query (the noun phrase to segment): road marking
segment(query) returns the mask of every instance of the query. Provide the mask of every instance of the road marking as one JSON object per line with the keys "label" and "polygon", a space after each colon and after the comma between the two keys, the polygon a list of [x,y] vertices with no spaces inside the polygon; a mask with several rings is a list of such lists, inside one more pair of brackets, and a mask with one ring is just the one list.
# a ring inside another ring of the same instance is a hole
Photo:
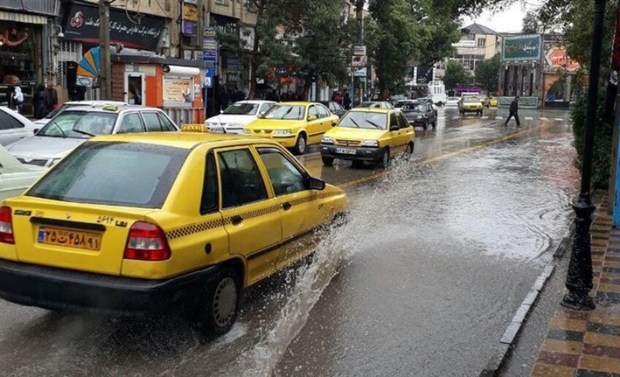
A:
{"label": "road marking", "polygon": [[540,120],[547,121],[549,121],[549,119],[545,117],[540,117]]}
{"label": "road marking", "polygon": [[504,118],[501,116],[496,116],[495,118],[496,120],[500,120]]}
{"label": "road marking", "polygon": [[528,120],[533,120],[533,118],[531,117],[526,117],[523,119]]}
{"label": "road marking", "polygon": [[453,115],[452,120],[457,120],[461,118],[458,116],[454,116]]}
{"label": "road marking", "polygon": [[555,121],[564,121],[564,119],[562,118],[554,118]]}
{"label": "road marking", "polygon": [[483,116],[479,118],[484,120],[486,119],[489,119],[489,117],[487,116]]}
{"label": "road marking", "polygon": [[[512,133],[503,137],[480,144],[444,154],[439,155],[428,159],[411,163],[415,167],[423,166],[434,162],[444,160],[448,158],[469,152],[472,152],[478,150],[513,139],[520,137],[528,133],[539,129],[543,130],[552,126],[548,124],[542,124],[537,126]],[[338,187],[344,188],[356,185],[370,181],[376,180],[389,174],[389,171],[383,171],[383,172],[370,176],[351,181],[338,185]]]}

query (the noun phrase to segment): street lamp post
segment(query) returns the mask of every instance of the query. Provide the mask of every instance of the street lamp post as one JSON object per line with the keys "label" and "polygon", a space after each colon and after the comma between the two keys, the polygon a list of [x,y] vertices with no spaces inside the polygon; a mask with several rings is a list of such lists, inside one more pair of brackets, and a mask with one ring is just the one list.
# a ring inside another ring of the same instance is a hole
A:
{"label": "street lamp post", "polygon": [[109,13],[109,0],[99,0],[99,33],[100,57],[101,61],[99,77],[102,91],[101,93],[102,99],[109,100],[112,96],[112,86],[110,50],[110,36]]}
{"label": "street lamp post", "polygon": [[591,216],[595,208],[591,201],[590,195],[594,137],[594,128],[596,119],[598,86],[600,72],[601,40],[602,42],[604,12],[606,0],[595,0],[594,7],[594,19],[592,40],[591,61],[590,65],[586,125],[581,180],[581,187],[579,197],[573,204],[575,212],[575,232],[572,250],[565,285],[569,292],[563,298],[561,305],[578,310],[591,310],[595,308],[594,302],[588,294],[593,285],[592,280],[593,276],[591,255],[590,234]]}

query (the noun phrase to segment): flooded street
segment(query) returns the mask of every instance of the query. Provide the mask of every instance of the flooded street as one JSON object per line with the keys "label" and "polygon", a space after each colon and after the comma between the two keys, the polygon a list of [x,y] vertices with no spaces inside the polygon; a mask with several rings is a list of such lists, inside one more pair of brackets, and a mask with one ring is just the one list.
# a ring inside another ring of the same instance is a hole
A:
{"label": "flooded street", "polygon": [[573,164],[575,154],[567,112],[522,111],[523,126],[505,128],[494,116],[504,116],[503,111],[490,111],[486,117],[460,117],[455,109],[440,109],[438,130],[418,131],[412,162],[399,161],[385,171],[369,166],[357,168],[339,162],[333,167],[324,167],[315,152],[301,158],[312,173],[347,190],[351,205],[349,220],[322,233],[312,262],[279,275],[247,292],[241,315],[230,333],[216,340],[204,340],[181,315],[147,319],[114,319],[91,315],[62,314],[0,302],[0,361],[6,376],[81,376],[85,375],[182,376],[478,376],[531,285],[550,260],[550,251],[566,234],[574,215],[570,205],[578,189],[579,175]]}

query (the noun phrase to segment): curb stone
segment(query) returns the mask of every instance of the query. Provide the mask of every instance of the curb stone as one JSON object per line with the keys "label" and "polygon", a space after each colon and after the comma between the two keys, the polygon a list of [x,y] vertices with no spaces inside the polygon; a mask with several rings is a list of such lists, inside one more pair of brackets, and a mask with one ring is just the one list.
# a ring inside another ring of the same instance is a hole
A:
{"label": "curb stone", "polygon": [[574,223],[569,229],[568,233],[559,243],[553,253],[553,260],[549,262],[532,286],[528,293],[519,307],[501,338],[496,351],[491,357],[487,363],[483,371],[480,373],[480,377],[494,377],[498,376],[502,368],[518,338],[519,333],[536,301],[539,295],[544,288],[545,284],[554,271],[558,260],[562,258],[572,239],[574,232]]}

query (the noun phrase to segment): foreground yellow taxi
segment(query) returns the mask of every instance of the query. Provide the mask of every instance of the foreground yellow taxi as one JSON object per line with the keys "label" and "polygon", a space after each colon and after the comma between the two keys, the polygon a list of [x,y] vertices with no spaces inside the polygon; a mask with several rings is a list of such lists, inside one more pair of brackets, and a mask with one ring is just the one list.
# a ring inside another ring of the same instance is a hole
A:
{"label": "foreground yellow taxi", "polygon": [[320,149],[323,163],[328,166],[332,165],[335,158],[358,162],[365,161],[374,162],[382,167],[386,167],[393,156],[404,153],[407,158],[413,154],[415,134],[414,129],[409,123],[401,111],[393,109],[369,108],[355,108],[346,113],[337,125],[326,133],[322,139]]}
{"label": "foreground yellow taxi", "polygon": [[277,141],[286,148],[291,148],[295,154],[304,154],[307,150],[307,145],[319,143],[324,133],[333,127],[338,122],[339,117],[331,113],[323,104],[310,102],[282,102],[275,105],[268,111],[264,114],[244,127],[245,133],[250,135],[271,138]]}
{"label": "foreground yellow taxi", "polygon": [[92,309],[115,313],[136,314],[163,310],[187,302],[198,322],[211,334],[220,335],[231,329],[238,313],[241,290],[271,275],[312,252],[312,247],[300,248],[299,239],[346,212],[347,198],[343,191],[311,176],[291,154],[274,141],[240,136],[202,133],[107,135],[94,138],[78,147],[22,195],[0,202],[0,297],[16,303],[52,309]]}

